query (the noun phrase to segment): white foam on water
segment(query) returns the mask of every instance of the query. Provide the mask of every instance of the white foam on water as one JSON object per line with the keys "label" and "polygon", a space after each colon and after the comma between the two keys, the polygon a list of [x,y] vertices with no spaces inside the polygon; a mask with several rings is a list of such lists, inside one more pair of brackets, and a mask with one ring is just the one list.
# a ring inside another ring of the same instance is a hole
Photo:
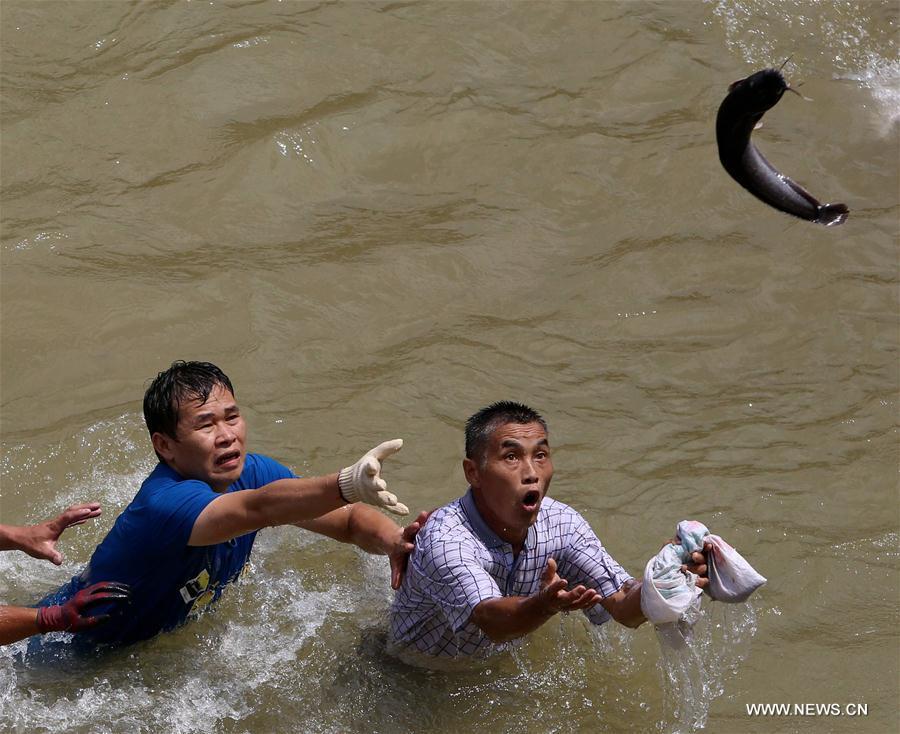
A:
{"label": "white foam on water", "polygon": [[[223,660],[234,660],[234,673],[252,689],[276,678],[281,668],[300,664],[298,654],[306,642],[316,637],[329,614],[353,608],[352,596],[346,588],[336,585],[326,591],[316,592],[303,590],[303,581],[296,572],[289,570],[268,578],[250,577],[245,585],[254,587],[241,589],[248,603],[240,603],[240,621],[228,621],[214,651]],[[285,589],[297,591],[294,596],[285,594]]]}
{"label": "white foam on water", "polygon": [[[78,673],[67,677],[64,666],[33,672],[24,661],[27,640],[0,648],[0,730],[15,732],[58,731],[213,731],[216,722],[226,717],[238,718],[245,710],[231,704],[231,697],[221,695],[231,682],[216,683],[204,672],[184,671],[184,675],[151,687],[122,656],[98,663],[74,663]],[[126,414],[113,419],[98,421],[60,444],[35,448],[27,444],[4,445],[1,468],[7,491],[28,494],[33,485],[40,486],[51,480],[59,489],[50,502],[29,508],[24,522],[35,522],[58,515],[67,505],[96,500],[103,504],[104,516],[81,526],[67,530],[59,544],[66,558],[60,568],[21,553],[0,553],[0,600],[27,606],[37,601],[45,592],[63,584],[82,569],[95,545],[135,493],[157,461],[137,437],[142,430],[138,415]],[[64,457],[74,457],[73,467],[61,484],[52,467]],[[50,637],[66,639],[70,636],[59,634]],[[9,487],[14,477],[19,485]]]}
{"label": "white foam on water", "polygon": [[[305,591],[298,573],[290,569],[273,576],[252,575],[248,580],[227,591],[220,604],[229,604],[228,619],[214,612],[188,624],[204,628],[193,633],[190,626],[170,635],[101,659],[73,663],[79,671],[62,682],[60,670],[41,681],[41,673],[28,670],[21,659],[27,645],[25,641],[0,649],[0,731],[117,731],[220,732],[224,723],[239,721],[253,714],[258,704],[255,692],[262,686],[283,687],[287,681],[292,692],[301,691],[308,663],[301,654],[302,647],[317,636],[328,615],[338,612],[356,613],[354,593],[338,584],[319,592]],[[140,658],[152,659],[150,670],[137,665]]]}
{"label": "white foam on water", "polygon": [[857,82],[861,85],[871,90],[874,99],[883,119],[881,130],[882,136],[888,136],[900,123],[900,59],[887,59],[873,53],[868,53],[868,62],[862,70],[857,72],[847,72],[842,78]]}
{"label": "white foam on water", "polygon": [[[3,445],[0,460],[0,476],[4,481],[4,494],[26,494],[33,488],[40,488],[44,494],[48,486],[57,489],[51,506],[35,505],[26,516],[28,521],[37,522],[59,514],[70,504],[99,501],[104,504],[104,514],[115,516],[133,497],[143,480],[158,462],[150,450],[149,440],[143,441],[146,432],[139,414],[127,413],[116,418],[97,421],[66,440],[37,449],[27,442]],[[81,471],[69,469],[64,479],[57,475],[55,464],[80,467]],[[111,467],[129,467],[125,472],[113,470]]]}
{"label": "white foam on water", "polygon": [[[139,418],[134,414],[124,414],[118,418],[99,420],[68,439],[53,445],[37,448],[21,443],[3,446],[0,471],[6,494],[46,497],[48,486],[56,490],[51,500],[33,504],[17,523],[35,523],[57,516],[70,505],[93,501],[101,502],[103,515],[64,532],[58,545],[64,556],[63,564],[58,567],[20,553],[0,553],[0,601],[27,605],[35,602],[49,590],[66,582],[83,568],[94,548],[119,513],[135,495],[142,482],[157,461],[135,437]],[[64,480],[54,474],[54,464],[81,467],[69,470]],[[125,472],[109,467],[129,467]]]}

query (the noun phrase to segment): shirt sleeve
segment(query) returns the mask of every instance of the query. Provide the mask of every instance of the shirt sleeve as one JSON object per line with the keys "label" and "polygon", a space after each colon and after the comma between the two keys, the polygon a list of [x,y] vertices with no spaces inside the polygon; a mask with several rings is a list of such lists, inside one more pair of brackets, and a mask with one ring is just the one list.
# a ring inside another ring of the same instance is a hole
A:
{"label": "shirt sleeve", "polygon": [[164,553],[180,550],[187,546],[195,522],[207,505],[219,496],[208,484],[197,480],[184,480],[172,484],[163,491],[157,492],[149,502],[140,510],[141,514],[146,513],[146,519],[134,525],[140,529],[140,534],[132,539],[136,543],[143,543],[148,547],[156,547]]}
{"label": "shirt sleeve", "polygon": [[422,551],[411,556],[415,572],[420,582],[419,591],[430,598],[441,610],[454,632],[458,632],[468,623],[474,609],[480,602],[502,596],[498,585],[479,560],[476,549],[464,538],[432,539],[417,548]]}
{"label": "shirt sleeve", "polygon": [[270,457],[256,454],[248,454],[245,469],[239,482],[234,485],[233,489],[256,489],[281,479],[295,478],[295,474],[291,470]]}
{"label": "shirt sleeve", "polygon": [[[597,590],[604,598],[616,593],[631,576],[605,549],[591,528],[581,515],[573,511],[572,527],[570,533],[570,540],[563,553],[558,573],[573,586],[580,584]],[[595,624],[602,624],[611,618],[608,612],[599,604],[585,611],[586,616]]]}
{"label": "shirt sleeve", "polygon": [[[220,496],[207,483],[197,480],[182,480],[163,486],[150,497],[130,521],[129,534],[137,546],[157,549],[163,554],[179,551],[187,546],[196,520],[210,502]],[[229,490],[257,488],[277,480],[294,477],[290,469],[265,456],[250,454],[246,460],[245,468],[240,478]]]}

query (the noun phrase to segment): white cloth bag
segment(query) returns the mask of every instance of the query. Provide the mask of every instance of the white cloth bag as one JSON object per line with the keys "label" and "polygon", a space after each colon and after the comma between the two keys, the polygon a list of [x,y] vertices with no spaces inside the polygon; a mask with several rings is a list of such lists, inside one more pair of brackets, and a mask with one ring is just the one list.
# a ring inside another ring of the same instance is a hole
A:
{"label": "white cloth bag", "polygon": [[696,615],[687,612],[698,609],[701,590],[696,584],[697,575],[681,571],[681,566],[690,561],[691,553],[702,550],[705,543],[709,542],[712,548],[708,557],[709,594],[714,600],[732,603],[743,602],[766,581],[737,551],[719,536],[710,534],[706,526],[697,521],[681,521],[676,528],[677,543],[669,543],[647,562],[644,573],[640,606],[645,617],[655,625],[668,624]]}
{"label": "white cloth bag", "polygon": [[715,600],[730,603],[744,602],[753,592],[766,583],[767,579],[761,575],[731,546],[719,536],[710,534],[704,540],[712,545],[708,558],[709,595]]}

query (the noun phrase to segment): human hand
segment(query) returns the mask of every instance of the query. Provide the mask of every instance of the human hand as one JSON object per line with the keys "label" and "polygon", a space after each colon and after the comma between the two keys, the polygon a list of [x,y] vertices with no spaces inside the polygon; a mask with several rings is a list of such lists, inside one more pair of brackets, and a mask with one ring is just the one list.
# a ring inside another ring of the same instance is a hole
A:
{"label": "human hand", "polygon": [[708,542],[704,542],[703,548],[702,552],[696,551],[691,554],[691,562],[681,565],[681,571],[695,574],[697,577],[695,583],[697,587],[704,589],[709,585],[708,572],[708,553],[712,550],[712,545]]}
{"label": "human hand", "polygon": [[599,602],[601,597],[597,591],[581,585],[567,591],[568,582],[557,575],[557,564],[554,558],[550,558],[540,580],[540,589],[538,593],[542,605],[548,613],[553,614],[590,608]]}
{"label": "human hand", "polygon": [[341,494],[344,500],[351,503],[361,501],[387,510],[395,514],[404,515],[409,513],[408,507],[398,501],[397,496],[387,491],[385,481],[380,477],[381,462],[401,449],[403,443],[402,439],[395,439],[380,444],[368,452],[356,463],[341,470],[338,481]]}
{"label": "human hand", "polygon": [[119,608],[130,600],[130,591],[129,586],[112,582],[98,582],[78,592],[64,604],[38,608],[37,625],[41,633],[60,631],[79,632],[107,621],[110,617],[110,613],[92,616],[87,613],[98,605],[111,603]]}
{"label": "human hand", "polygon": [[56,549],[56,544],[63,531],[70,527],[81,524],[87,520],[98,516],[102,513],[99,502],[72,505],[56,518],[31,526],[20,528],[17,537],[18,548],[33,557],[44,560],[48,560],[56,565],[61,565],[63,558],[62,554]]}
{"label": "human hand", "polygon": [[409,556],[414,548],[414,539],[417,533],[424,525],[431,512],[421,511],[415,521],[403,528],[400,533],[399,538],[393,549],[389,553],[389,558],[391,570],[391,588],[395,590],[399,589],[407,568]]}

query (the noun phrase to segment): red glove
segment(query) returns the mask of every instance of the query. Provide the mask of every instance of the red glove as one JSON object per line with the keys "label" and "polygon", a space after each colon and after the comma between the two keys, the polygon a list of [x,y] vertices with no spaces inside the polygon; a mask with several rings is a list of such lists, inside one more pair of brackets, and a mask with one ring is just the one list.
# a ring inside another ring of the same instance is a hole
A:
{"label": "red glove", "polygon": [[88,610],[102,604],[111,604],[121,606],[130,600],[130,590],[127,585],[110,582],[98,582],[78,592],[64,604],[38,608],[37,624],[41,633],[56,631],[78,632],[104,622],[110,618],[110,613],[93,616],[87,614]]}

